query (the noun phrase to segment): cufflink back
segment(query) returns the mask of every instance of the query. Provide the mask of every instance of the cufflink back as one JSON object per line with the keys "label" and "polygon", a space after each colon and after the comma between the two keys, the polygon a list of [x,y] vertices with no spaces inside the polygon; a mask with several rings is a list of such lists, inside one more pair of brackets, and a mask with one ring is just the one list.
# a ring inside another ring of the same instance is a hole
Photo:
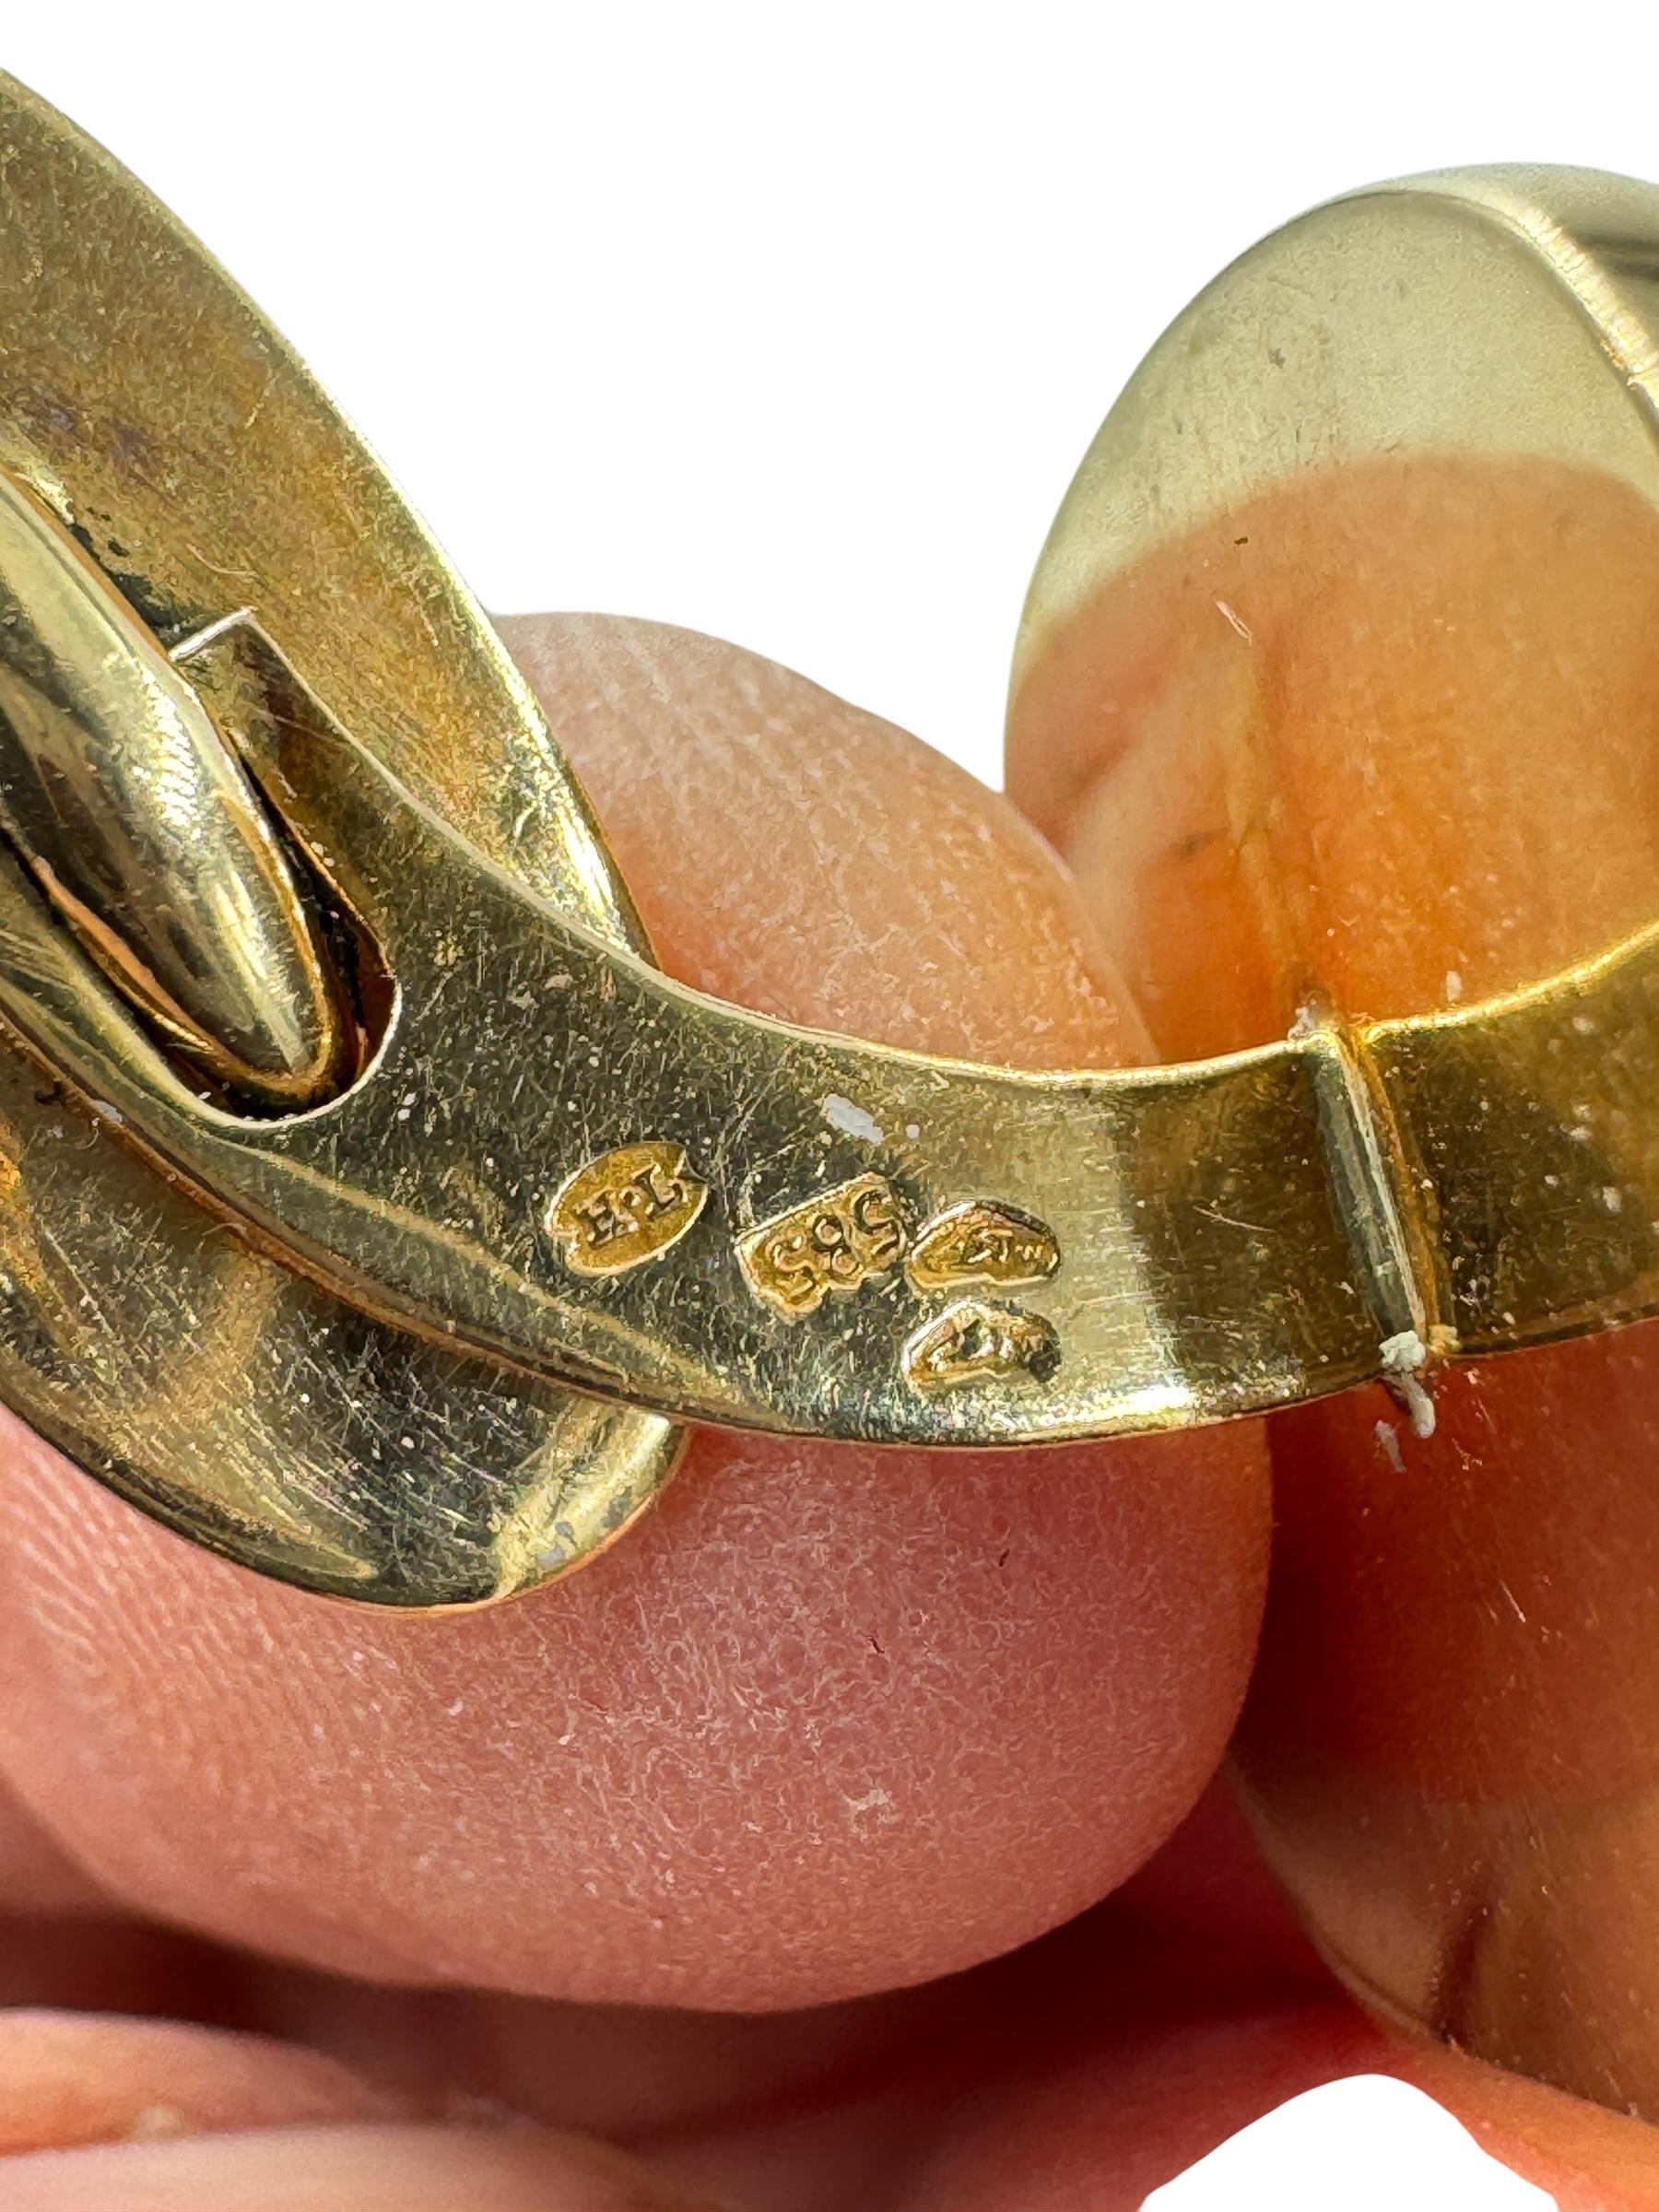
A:
{"label": "cufflink back", "polygon": [[[89,1472],[172,1527],[244,1565],[330,1595],[425,1610],[488,1602],[563,1575],[623,1533],[671,1476],[686,1420],[909,1446],[1016,1445],[1212,1422],[1384,1379],[1429,1426],[1435,1366],[1634,1320],[1659,1308],[1659,925],[1587,935],[1581,959],[1482,1002],[1374,1019],[1309,992],[1291,1033],[1220,1059],[1139,1070],[1040,1075],[954,1063],[795,1028],[701,996],[660,973],[597,826],[527,689],[466,590],[300,363],[201,248],[101,151],[29,94],[0,83],[0,1397]],[[1649,385],[1659,346],[1659,193],[1582,172],[1483,171],[1418,180],[1335,202],[1265,241],[1200,297],[1153,350],[1091,450],[1039,565],[1018,651],[1029,670],[1087,594],[1266,485],[1398,448],[1565,448],[1658,494]],[[1449,342],[1442,317],[1454,300],[1480,335]]]}

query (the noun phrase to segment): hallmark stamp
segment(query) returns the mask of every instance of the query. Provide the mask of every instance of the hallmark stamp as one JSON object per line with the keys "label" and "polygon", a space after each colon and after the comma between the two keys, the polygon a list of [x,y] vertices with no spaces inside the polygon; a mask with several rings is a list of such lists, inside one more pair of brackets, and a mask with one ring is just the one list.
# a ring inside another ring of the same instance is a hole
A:
{"label": "hallmark stamp", "polygon": [[936,1216],[922,1228],[906,1258],[906,1275],[919,1294],[977,1285],[1006,1288],[1037,1283],[1054,1275],[1061,1256],[1054,1234],[1042,1221],[1015,1207],[995,1201],[977,1200],[958,1204]]}
{"label": "hallmark stamp", "polygon": [[903,1256],[909,1234],[900,1199],[886,1178],[873,1171],[834,1187],[744,1233],[736,1246],[740,1266],[752,1293],[789,1319],[802,1319],[816,1311],[829,1294],[848,1295],[895,1266]]}
{"label": "hallmark stamp", "polygon": [[689,1169],[683,1147],[677,1143],[649,1141],[626,1146],[600,1156],[573,1173],[556,1193],[547,1210],[547,1227],[568,1265],[579,1275],[606,1276],[622,1273],[665,1253],[695,1224],[706,1202],[709,1186]]}
{"label": "hallmark stamp", "polygon": [[932,1394],[980,1383],[1046,1382],[1055,1373],[1061,1362],[1061,1346],[1056,1331],[1045,1318],[1018,1310],[969,1299],[956,1304],[915,1332],[902,1348],[901,1368],[906,1380],[918,1391]]}

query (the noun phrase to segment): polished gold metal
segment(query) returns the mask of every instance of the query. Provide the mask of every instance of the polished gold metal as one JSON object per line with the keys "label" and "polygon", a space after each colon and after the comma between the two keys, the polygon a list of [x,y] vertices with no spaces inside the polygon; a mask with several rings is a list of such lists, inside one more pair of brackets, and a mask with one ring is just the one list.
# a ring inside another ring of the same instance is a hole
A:
{"label": "polished gold metal", "polygon": [[988,1385],[1006,1390],[1051,1382],[1061,1363],[1062,1352],[1057,1332],[1046,1319],[1010,1306],[993,1306],[977,1300],[960,1301],[919,1328],[903,1347],[904,1377],[919,1392],[929,1393]]}
{"label": "polished gold metal", "polygon": [[1044,1224],[1010,1207],[985,1201],[970,1201],[949,1208],[924,1227],[905,1259],[906,1272],[912,1288],[923,1294],[970,1285],[1018,1288],[1043,1281],[1057,1272],[1061,1255],[1052,1231]]}
{"label": "polished gold metal", "polygon": [[51,509],[16,478],[0,470],[0,825],[85,951],[165,1037],[238,1095],[272,1109],[313,1104],[349,1074],[345,1020],[318,934],[268,818],[191,687]]}
{"label": "polished gold metal", "polygon": [[[22,88],[0,79],[0,468],[67,528],[131,611],[126,652],[200,639],[245,606],[405,782],[519,880],[618,942],[643,946],[631,907],[529,693],[476,605],[304,369],[194,241],[108,156]],[[603,1547],[653,1500],[676,1464],[682,1434],[658,1416],[571,1394],[376,1323],[263,1252],[154,1170],[28,1053],[0,1051],[0,1398],[95,1476],[170,1525],[244,1565],[333,1595],[420,1608],[481,1603],[545,1583]],[[219,728],[288,709],[270,663],[251,648],[197,657],[189,683],[202,696],[218,660]],[[224,851],[233,834],[211,808],[199,830]],[[136,953],[150,942],[127,916]]]}
{"label": "polished gold metal", "polygon": [[[13,1406],[125,1495],[242,1562],[332,1593],[414,1606],[472,1602],[532,1586],[605,1544],[661,1488],[679,1418],[909,1445],[1008,1444],[1176,1426],[1277,1406],[1384,1376],[1428,1418],[1430,1358],[1507,1347],[1659,1312],[1659,939],[1590,947],[1581,968],[1454,1016],[1349,1024],[1313,1006],[1288,1038],[1216,1062],[1121,1073],[1021,1074],[901,1053],[771,1021],[684,989],[652,967],[614,868],[550,736],[481,616],[339,418],[219,271],[110,159],[15,88],[0,102],[0,605],[6,618],[0,1010],[16,1044],[0,1058],[0,1389]],[[1504,238],[1538,284],[1576,286],[1610,385],[1631,359],[1631,306],[1512,213],[1519,184],[1473,178],[1416,188]],[[1026,638],[1152,526],[1151,510],[1105,513],[1095,477],[1074,496],[1040,576]],[[1550,1172],[1547,1206],[1511,1172],[1518,1143]]]}
{"label": "polished gold metal", "polygon": [[566,1265],[578,1274],[606,1277],[627,1272],[665,1252],[697,1223],[708,1194],[708,1185],[691,1171],[682,1145],[643,1143],[624,1146],[577,1170],[560,1188],[548,1207],[547,1226]]}

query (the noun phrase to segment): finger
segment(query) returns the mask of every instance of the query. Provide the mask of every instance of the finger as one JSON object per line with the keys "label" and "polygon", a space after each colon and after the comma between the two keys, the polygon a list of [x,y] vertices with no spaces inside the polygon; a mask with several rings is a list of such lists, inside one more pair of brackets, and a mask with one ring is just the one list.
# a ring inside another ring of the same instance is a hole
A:
{"label": "finger", "polygon": [[1455,2114],[1491,2158],[1547,2191],[1560,2212],[1659,2212],[1659,2136],[1647,2126],[1369,2019],[1339,1989],[1290,1918],[1229,1792],[1218,1783],[1159,1856],[1103,1906],[1048,1941],[954,1985],[958,2011],[979,2009],[982,2049],[954,2104],[907,2166],[906,2212],[1055,2212],[1087,2203],[1092,2212],[1136,2212],[1147,2194],[1187,2171],[1233,2135],[1304,2092],[1359,2073],[1394,2076],[1422,2090]]}
{"label": "finger", "polygon": [[1659,510],[1611,477],[1551,464],[1407,458],[1318,472],[1218,515],[1088,599],[1050,639],[1010,704],[1008,791],[1070,862],[1097,925],[1163,1057],[1234,1048],[1284,1034],[1316,979],[1351,1013],[1381,1017],[1455,1003],[1532,982],[1650,923],[1659,826],[1650,746],[1659,653],[1653,629]]}
{"label": "finger", "polygon": [[250,2136],[204,2136],[175,2143],[39,2154],[10,2160],[6,2170],[10,2212],[86,2212],[88,2206],[120,2205],[124,2212],[335,2212],[343,2204],[380,2212],[418,2205],[430,2212],[712,2212],[712,2208],[638,2163],[603,2147],[531,2129],[321,2128],[271,2129]]}
{"label": "finger", "polygon": [[25,2009],[0,2014],[0,2156],[10,2157],[35,2150],[256,2127],[383,2119],[401,2110],[397,2100],[371,2087],[331,2059],[286,2042],[171,2023]]}
{"label": "finger", "polygon": [[[17,1442],[1,1471],[10,1541],[0,1618],[0,1751],[18,1796],[112,1896],[162,1917],[334,1968],[398,1980],[453,1979],[543,1994],[747,2007],[807,2003],[935,1975],[1022,1941],[1111,1888],[1176,1823],[1220,1755],[1253,1648],[1264,1563],[1266,1511],[1259,1439],[1233,1432],[1026,1455],[886,1453],[705,1433],[653,1521],[571,1583],[488,1616],[423,1624],[346,1612],[241,1576],[157,1531],[34,1443]],[[752,1005],[908,1043],[1051,1065],[1135,1056],[1143,1041],[1053,856],[1002,803],[904,735],[735,648],[639,625],[570,621],[512,630],[594,795],[667,967]]]}
{"label": "finger", "polygon": [[700,633],[606,619],[517,618],[501,630],[571,750],[663,960],[681,979],[762,1011],[903,1046],[1052,1067],[1145,1059],[1150,1045],[1119,978],[1051,851],[1012,807],[916,740],[773,664]]}
{"label": "finger", "polygon": [[1390,2036],[1347,2005],[1236,2006],[1221,2017],[1145,2021],[1032,2083],[1019,2078],[986,2095],[915,2176],[904,2212],[1014,2212],[1014,2208],[1088,2206],[1090,2212],[1136,2212],[1148,2192],[1175,2178],[1250,2124],[1310,2088],[1358,2074],[1384,2074],[1407,2081],[1460,2116],[1492,2158],[1548,2193],[1560,2212],[1653,2212],[1659,2204],[1659,2162],[1650,2129],[1635,2121],[1462,2056]]}
{"label": "finger", "polygon": [[[1418,458],[1307,476],[1199,530],[1077,612],[1024,686],[1010,724],[1010,785],[1078,867],[1083,890],[1164,1053],[1213,1051],[1283,1033],[1312,980],[1356,1015],[1418,1011],[1534,981],[1652,921],[1659,817],[1651,738],[1659,683],[1659,515],[1633,488],[1572,467]],[[1659,1882],[1659,1366],[1646,1328],[1485,1366],[1445,1382],[1433,1439],[1410,1437],[1378,1392],[1330,1401],[1272,1424],[1279,1528],[1268,1635],[1242,1742],[1265,1830],[1329,1949],[1374,1990],[1498,2058],[1582,2091],[1659,2114],[1659,1952],[1647,1935]]]}
{"label": "finger", "polygon": [[19,1910],[53,1914],[97,1912],[107,1902],[75,1861],[9,1794],[0,1788],[0,1912]]}

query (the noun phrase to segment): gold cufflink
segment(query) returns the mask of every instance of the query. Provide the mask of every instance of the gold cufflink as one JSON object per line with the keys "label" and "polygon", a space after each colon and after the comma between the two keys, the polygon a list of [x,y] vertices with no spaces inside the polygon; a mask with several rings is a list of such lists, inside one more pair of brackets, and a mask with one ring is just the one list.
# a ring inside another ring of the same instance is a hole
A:
{"label": "gold cufflink", "polygon": [[[656,970],[603,837],[528,692],[471,596],[298,361],[196,243],[102,152],[26,91],[0,84],[0,1396],[86,1469],[166,1524],[241,1564],[331,1595],[420,1609],[488,1602],[563,1574],[620,1535],[668,1480],[685,1420],[912,1446],[1008,1445],[1163,1429],[1263,1411],[1383,1377],[1428,1427],[1434,1365],[1634,1320],[1659,1294],[1659,944],[1644,931],[1505,997],[1409,1018],[1355,1021],[1312,997],[1290,1035],[1223,1059],[1154,1069],[1037,1075],[953,1063],[794,1028],[700,996]],[[1581,172],[1485,171],[1389,185],[1319,210],[1255,248],[1203,295],[1151,353],[1086,460],[1039,566],[1018,650],[1027,665],[1084,595],[1213,512],[1290,474],[1418,442],[1477,451],[1558,440],[1608,468],[1652,441],[1659,192]],[[1487,367],[1444,335],[1450,299],[1484,327]]]}

